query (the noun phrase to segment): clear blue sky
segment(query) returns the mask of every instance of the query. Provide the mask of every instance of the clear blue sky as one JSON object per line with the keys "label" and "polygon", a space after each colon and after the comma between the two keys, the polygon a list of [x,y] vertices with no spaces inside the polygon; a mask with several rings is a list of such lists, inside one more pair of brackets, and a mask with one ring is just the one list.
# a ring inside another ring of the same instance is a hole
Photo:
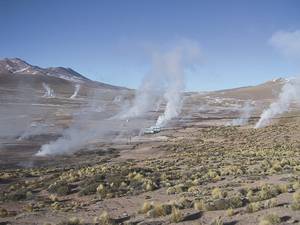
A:
{"label": "clear blue sky", "polygon": [[300,66],[295,61],[284,56],[270,45],[269,40],[276,31],[294,31],[300,29],[300,0],[209,0],[205,1],[197,0],[101,0],[97,1],[89,0],[0,0],[0,57],[19,57],[32,64],[44,67],[53,66],[62,66],[71,67],[89,78],[113,84],[137,88],[147,68],[147,58],[142,47],[146,43],[156,45],[164,44],[179,38],[187,38],[199,42],[202,52],[203,60],[202,65],[187,75],[187,90],[208,90],[228,88],[256,84],[280,76],[293,76],[300,72]]}

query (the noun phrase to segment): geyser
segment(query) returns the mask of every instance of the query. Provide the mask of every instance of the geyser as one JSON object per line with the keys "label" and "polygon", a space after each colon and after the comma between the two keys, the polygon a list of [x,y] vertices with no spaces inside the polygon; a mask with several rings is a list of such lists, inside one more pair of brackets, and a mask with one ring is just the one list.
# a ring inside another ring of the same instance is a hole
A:
{"label": "geyser", "polygon": [[241,114],[239,118],[233,120],[228,124],[234,126],[239,126],[247,124],[249,120],[254,109],[254,107],[252,106],[250,101],[247,101],[244,105],[240,111],[241,111]]}
{"label": "geyser", "polygon": [[77,84],[76,83],[75,88],[73,95],[69,98],[73,99],[77,97],[79,91],[81,86],[79,85],[81,84]]}
{"label": "geyser", "polygon": [[140,116],[149,111],[157,111],[163,100],[167,103],[163,114],[159,116],[156,122],[156,126],[159,127],[166,125],[167,122],[180,114],[182,105],[182,96],[185,86],[185,73],[188,69],[192,69],[194,65],[199,62],[200,50],[197,43],[189,40],[180,41],[175,47],[170,48],[165,51],[155,51],[152,55],[152,63],[149,71],[145,76],[141,85],[136,94],[132,107],[127,111],[120,115],[121,118],[127,118]]}
{"label": "geyser", "polygon": [[50,88],[50,86],[45,83],[42,83],[43,87],[45,91],[44,95],[42,96],[48,98],[55,97],[54,90]]}
{"label": "geyser", "polygon": [[299,104],[300,98],[299,100],[300,92],[300,82],[299,78],[295,79],[289,80],[284,84],[277,100],[270,105],[268,109],[264,110],[260,117],[259,121],[256,123],[255,128],[259,128],[267,126],[275,116],[279,115],[289,110],[290,106],[292,102],[297,101]]}
{"label": "geyser", "polygon": [[168,121],[176,117],[180,114],[182,106],[182,95],[184,91],[185,85],[185,71],[191,67],[199,58],[199,54],[200,52],[198,47],[194,42],[191,46],[191,43],[186,43],[185,45],[177,47],[166,53],[158,56],[159,66],[161,73],[164,75],[166,86],[165,92],[163,96],[166,102],[166,107],[164,113],[160,115],[156,122],[156,126],[159,127],[165,126]]}
{"label": "geyser", "polygon": [[[139,131],[152,123],[145,115],[151,111],[156,110],[158,101],[163,98],[166,102],[166,108],[163,115],[161,115],[157,123],[163,126],[171,119],[179,115],[182,103],[181,96],[184,89],[184,75],[186,70],[192,68],[193,64],[198,61],[199,55],[199,50],[198,45],[193,42],[185,41],[168,51],[160,52],[155,52],[152,56],[152,63],[149,71],[144,78],[140,87],[137,91],[132,105],[127,107],[127,103],[123,96],[117,97],[111,101],[121,106],[116,110],[111,111],[110,108],[100,113],[95,111],[95,107],[86,110],[82,113],[77,114],[69,128],[65,130],[60,138],[47,144],[43,145],[36,155],[39,156],[63,154],[68,154],[76,152],[81,148],[97,140],[99,142],[116,141],[116,138],[121,138],[135,136],[139,135]],[[93,100],[98,98],[91,98],[91,107],[100,104],[94,104]],[[100,94],[103,98],[103,93]],[[104,107],[104,104],[99,105]]]}

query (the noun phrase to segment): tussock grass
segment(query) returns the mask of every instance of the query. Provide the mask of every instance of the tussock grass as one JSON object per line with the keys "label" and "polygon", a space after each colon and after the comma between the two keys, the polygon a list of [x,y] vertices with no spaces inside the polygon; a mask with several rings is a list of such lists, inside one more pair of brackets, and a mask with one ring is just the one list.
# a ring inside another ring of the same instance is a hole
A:
{"label": "tussock grass", "polygon": [[278,215],[274,214],[270,214],[264,217],[263,218],[259,223],[259,225],[272,225],[279,224],[281,221],[280,217]]}
{"label": "tussock grass", "polygon": [[170,216],[170,221],[174,223],[178,223],[182,221],[183,219],[183,215],[181,211],[175,207],[173,207],[172,210],[172,212]]}

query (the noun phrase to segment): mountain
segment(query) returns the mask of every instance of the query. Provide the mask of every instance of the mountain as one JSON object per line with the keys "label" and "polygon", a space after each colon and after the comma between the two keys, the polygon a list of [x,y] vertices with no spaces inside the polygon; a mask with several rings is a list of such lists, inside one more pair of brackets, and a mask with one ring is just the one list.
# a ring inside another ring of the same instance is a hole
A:
{"label": "mountain", "polygon": [[51,67],[46,69],[46,75],[58,77],[62,79],[64,79],[76,82],[80,82],[90,80],[87,78],[75,71],[70,68],[58,67]]}
{"label": "mountain", "polygon": [[38,66],[32,65],[21,59],[17,58],[5,58],[0,61],[0,78],[1,82],[12,83],[15,81],[25,80],[25,82],[28,81],[35,83],[47,82],[51,82],[55,84],[64,83],[69,83],[69,85],[74,86],[74,83],[78,83],[84,86],[87,86],[93,88],[97,88],[99,87],[111,89],[126,89],[124,88],[107,84],[101,82],[93,81],[89,79],[77,72],[70,68],[60,67],[56,67],[42,68]]}
{"label": "mountain", "polygon": [[264,83],[253,86],[242,87],[231,89],[215,91],[210,93],[211,96],[220,96],[224,98],[237,98],[247,100],[249,99],[254,100],[271,100],[277,97],[281,90],[284,84],[289,81],[288,79],[280,77],[269,81],[264,82]]}
{"label": "mountain", "polygon": [[[30,84],[36,88],[34,89],[40,89],[43,82],[47,83],[57,90],[67,95],[73,92],[75,84],[79,83],[82,87],[81,91],[83,94],[85,89],[87,94],[92,89],[99,89],[105,90],[109,89],[114,90],[128,90],[130,89],[111,85],[91,80],[70,68],[58,67],[41,68],[41,67],[32,65],[19,58],[7,58],[0,60],[0,86],[7,88],[13,86],[16,88],[22,83]],[[277,78],[255,86],[242,87],[231,89],[215,91],[204,93],[197,92],[193,94],[193,98],[208,96],[212,98],[233,98],[245,100],[265,100],[270,101],[277,97],[282,87],[288,80],[284,78]],[[187,92],[186,95],[190,95]]]}
{"label": "mountain", "polygon": [[34,66],[28,63],[21,59],[17,58],[6,58],[2,60],[0,60],[0,72],[5,73],[9,73],[21,75],[21,74],[26,75],[24,74],[35,75],[46,75],[56,77],[67,80],[77,82],[89,81],[87,80],[90,80],[77,72],[69,68],[59,67],[42,68],[37,66]]}

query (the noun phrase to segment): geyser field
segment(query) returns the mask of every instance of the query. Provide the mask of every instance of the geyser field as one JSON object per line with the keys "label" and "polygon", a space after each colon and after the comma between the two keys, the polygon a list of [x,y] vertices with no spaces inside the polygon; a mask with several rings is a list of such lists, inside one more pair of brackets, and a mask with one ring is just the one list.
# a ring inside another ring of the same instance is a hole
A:
{"label": "geyser field", "polygon": [[[271,224],[271,220],[287,224],[297,224],[300,220],[300,145],[299,83],[297,79],[276,79],[257,86],[210,92],[184,92],[184,72],[197,62],[198,52],[184,45],[166,52],[154,54],[151,69],[145,76],[140,88],[136,90],[113,86],[88,80],[72,70],[63,68],[41,68],[32,66],[19,59],[0,60],[0,68],[11,68],[1,70],[0,79],[0,224],[171,224]],[[146,135],[143,130],[154,126],[159,127],[161,132]]]}

